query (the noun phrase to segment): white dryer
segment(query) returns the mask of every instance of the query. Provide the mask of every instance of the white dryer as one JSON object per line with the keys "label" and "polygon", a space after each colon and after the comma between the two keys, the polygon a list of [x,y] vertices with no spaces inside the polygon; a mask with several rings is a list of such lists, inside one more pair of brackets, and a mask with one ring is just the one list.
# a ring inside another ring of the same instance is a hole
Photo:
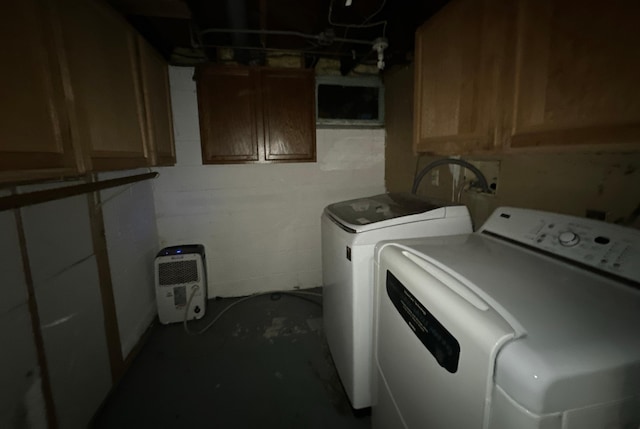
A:
{"label": "white dryer", "polygon": [[376,286],[374,322],[374,375],[372,419],[374,429],[409,428],[569,429],[640,428],[640,231],[591,220],[523,209],[499,208],[477,233],[438,238],[381,242],[376,249]]}
{"label": "white dryer", "polygon": [[353,407],[357,409],[369,407],[371,403],[373,297],[373,257],[375,244],[381,240],[468,233],[473,230],[468,210],[465,206],[446,206],[408,194],[383,194],[332,204],[326,207],[322,216],[323,315],[326,337],[337,371]]}

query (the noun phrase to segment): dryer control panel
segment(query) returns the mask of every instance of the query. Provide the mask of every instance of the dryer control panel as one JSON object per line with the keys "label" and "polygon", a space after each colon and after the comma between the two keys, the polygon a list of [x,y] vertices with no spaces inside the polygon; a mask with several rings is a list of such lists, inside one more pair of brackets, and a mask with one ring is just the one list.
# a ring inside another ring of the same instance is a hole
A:
{"label": "dryer control panel", "polygon": [[539,211],[516,208],[504,207],[496,210],[478,232],[490,235],[498,236],[509,241],[565,259],[587,267],[615,275],[636,282],[640,282],[640,230],[630,228],[595,220]]}

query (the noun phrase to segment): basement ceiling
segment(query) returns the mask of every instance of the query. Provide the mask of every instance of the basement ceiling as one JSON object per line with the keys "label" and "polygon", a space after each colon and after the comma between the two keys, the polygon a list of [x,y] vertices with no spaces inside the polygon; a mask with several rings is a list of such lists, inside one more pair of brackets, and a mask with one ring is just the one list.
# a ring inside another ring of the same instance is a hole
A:
{"label": "basement ceiling", "polygon": [[346,74],[359,64],[378,65],[380,49],[386,67],[412,61],[415,29],[445,4],[448,0],[108,0],[114,8],[124,15],[133,25],[173,65],[184,65],[207,61],[215,62],[232,61],[244,64],[264,64],[267,56],[293,54],[301,56],[306,67],[313,67],[321,59],[329,58],[340,61],[341,73]]}

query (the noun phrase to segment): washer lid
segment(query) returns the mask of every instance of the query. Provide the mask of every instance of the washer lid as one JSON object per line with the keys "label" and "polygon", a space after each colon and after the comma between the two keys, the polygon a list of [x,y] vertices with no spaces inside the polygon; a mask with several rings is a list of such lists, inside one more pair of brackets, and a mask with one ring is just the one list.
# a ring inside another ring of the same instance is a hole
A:
{"label": "washer lid", "polygon": [[[357,233],[416,221],[446,217],[447,210],[435,210],[442,208],[448,204],[404,193],[388,193],[335,203],[326,207],[325,211],[331,218],[350,231]],[[452,212],[468,216],[468,212],[464,206],[464,210]]]}

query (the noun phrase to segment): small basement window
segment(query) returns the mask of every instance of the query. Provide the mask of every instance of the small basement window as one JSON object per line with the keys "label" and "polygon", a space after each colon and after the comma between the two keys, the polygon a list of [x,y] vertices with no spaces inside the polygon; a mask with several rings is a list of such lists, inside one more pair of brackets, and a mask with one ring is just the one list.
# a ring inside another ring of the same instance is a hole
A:
{"label": "small basement window", "polygon": [[316,124],[318,128],[343,127],[384,127],[384,87],[380,78],[376,76],[358,77],[330,76],[317,76],[316,81]]}

